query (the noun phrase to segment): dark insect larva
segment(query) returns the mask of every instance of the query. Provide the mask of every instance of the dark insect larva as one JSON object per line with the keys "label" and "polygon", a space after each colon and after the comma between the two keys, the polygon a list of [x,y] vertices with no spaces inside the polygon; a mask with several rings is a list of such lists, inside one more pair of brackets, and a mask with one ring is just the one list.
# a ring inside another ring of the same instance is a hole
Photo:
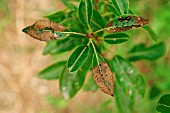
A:
{"label": "dark insect larva", "polygon": [[98,86],[100,89],[100,90],[109,95],[114,96],[114,82],[113,75],[111,71],[109,66],[108,65],[105,61],[103,61],[99,64],[101,65],[98,65],[92,69],[92,73],[93,73],[92,75],[95,82]]}

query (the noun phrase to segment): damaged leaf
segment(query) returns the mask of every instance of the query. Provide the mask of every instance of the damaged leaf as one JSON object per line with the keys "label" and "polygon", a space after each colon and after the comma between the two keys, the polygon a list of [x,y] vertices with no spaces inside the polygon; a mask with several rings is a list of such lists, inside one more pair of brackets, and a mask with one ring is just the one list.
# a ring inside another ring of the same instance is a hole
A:
{"label": "damaged leaf", "polygon": [[36,21],[33,25],[27,27],[22,30],[24,32],[32,37],[41,41],[49,41],[53,39],[56,39],[63,38],[63,36],[69,36],[69,34],[67,33],[62,34],[62,32],[66,30],[67,29],[63,26],[54,22],[47,20],[40,20]]}
{"label": "damaged leaf", "polygon": [[140,17],[133,15],[129,16],[125,15],[126,16],[117,17],[112,20],[106,24],[105,28],[108,32],[112,33],[125,31],[130,30],[133,28],[136,28],[141,27],[147,24],[148,24],[149,21],[148,20],[141,17]]}
{"label": "damaged leaf", "polygon": [[114,89],[113,91],[114,87],[114,82],[113,75],[111,71],[109,66],[108,65],[105,61],[102,61],[99,65],[95,66],[92,70],[93,75],[92,75],[95,82],[98,86],[100,89],[100,90],[109,95],[114,96]]}

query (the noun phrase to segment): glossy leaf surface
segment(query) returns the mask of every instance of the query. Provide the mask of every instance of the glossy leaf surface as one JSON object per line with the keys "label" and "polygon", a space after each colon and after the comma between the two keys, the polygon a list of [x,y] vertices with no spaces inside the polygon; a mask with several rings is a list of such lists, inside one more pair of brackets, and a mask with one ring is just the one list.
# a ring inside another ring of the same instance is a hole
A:
{"label": "glossy leaf surface", "polygon": [[85,61],[88,55],[89,51],[89,50],[88,46],[84,45],[86,46],[81,46],[76,49],[72,54],[68,60],[68,65],[67,65],[70,72],[74,72],[75,71],[81,67]]}
{"label": "glossy leaf surface", "polygon": [[84,83],[86,75],[89,69],[91,68],[92,64],[93,49],[90,45],[89,47],[89,54],[83,65],[81,67],[77,72],[67,72],[69,71],[65,68],[61,76],[60,81],[60,89],[64,97],[67,99],[71,98],[80,90]]}
{"label": "glossy leaf surface", "polygon": [[109,44],[118,44],[128,41],[129,37],[127,34],[123,33],[113,33],[115,34],[111,34],[104,36],[104,41],[108,43]]}
{"label": "glossy leaf surface", "polygon": [[169,113],[170,111],[170,94],[166,94],[162,96],[158,102],[157,107],[156,105],[156,110],[162,113]]}
{"label": "glossy leaf surface", "polygon": [[164,43],[160,42],[162,43],[159,43],[150,47],[147,48],[144,44],[140,44],[136,46],[130,50],[128,59],[132,61],[134,61],[142,59],[153,60],[159,58],[164,55],[165,51],[165,47]]}
{"label": "glossy leaf surface", "polygon": [[124,92],[128,97],[133,99],[136,96],[143,97],[145,93],[146,84],[145,84],[144,80],[139,72],[130,62],[119,56],[115,56],[113,59],[112,64],[113,65],[117,80],[117,81]]}
{"label": "glossy leaf surface", "polygon": [[92,4],[91,0],[82,0],[79,5],[78,10],[78,14],[79,18],[82,23],[83,24],[88,27],[89,27],[90,21],[92,17],[93,7],[92,9]]}
{"label": "glossy leaf surface", "polygon": [[133,100],[126,95],[120,86],[119,83],[115,82],[114,88],[115,94],[115,96],[116,102],[120,112],[123,113],[132,113],[133,109]]}

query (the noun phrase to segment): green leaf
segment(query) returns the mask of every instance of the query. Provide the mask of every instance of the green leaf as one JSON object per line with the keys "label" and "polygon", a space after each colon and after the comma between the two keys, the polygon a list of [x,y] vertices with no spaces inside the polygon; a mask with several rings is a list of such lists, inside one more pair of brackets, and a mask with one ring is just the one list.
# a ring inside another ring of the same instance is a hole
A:
{"label": "green leaf", "polygon": [[60,98],[62,97],[58,98],[57,98],[53,96],[48,96],[46,97],[49,103],[54,107],[58,109],[65,109],[68,105],[68,101],[63,98],[64,97]]}
{"label": "green leaf", "polygon": [[158,102],[156,108],[156,110],[162,113],[170,113],[170,94],[166,94],[162,96]]}
{"label": "green leaf", "polygon": [[104,28],[105,27],[105,23],[103,18],[99,12],[95,9],[93,9],[93,13],[92,20],[95,24],[101,28]]}
{"label": "green leaf", "polygon": [[161,92],[159,88],[155,85],[154,84],[151,88],[149,98],[152,99],[156,98]]}
{"label": "green leaf", "polygon": [[156,41],[158,40],[158,37],[153,30],[153,29],[148,26],[143,26],[142,28],[146,30],[150,35],[153,40]]}
{"label": "green leaf", "polygon": [[63,39],[68,37],[68,35],[69,37],[71,32],[54,32],[54,36],[59,39]]}
{"label": "green leaf", "polygon": [[127,34],[123,33],[113,33],[115,34],[111,34],[104,36],[104,41],[108,43],[109,44],[118,44],[122,43],[126,41],[128,41],[129,37]]}
{"label": "green leaf", "polygon": [[92,41],[91,40],[91,44],[93,49],[94,56],[93,54],[93,67],[98,66],[96,65],[100,65],[101,61],[103,61],[104,60],[100,54],[99,54],[97,50],[98,50],[98,48],[96,44]]}
{"label": "green leaf", "polygon": [[63,66],[67,63],[64,61],[60,61],[62,62],[58,62],[51,65],[39,72],[38,77],[42,79],[48,79],[46,80],[54,79],[58,79],[60,76],[62,72],[63,68]]}
{"label": "green leaf", "polygon": [[[105,24],[103,17],[101,15],[97,10],[93,9],[93,15],[90,23],[90,27],[91,27],[93,32],[95,32],[96,31],[104,28]],[[103,34],[103,32],[101,32],[96,35],[98,36],[102,36]]]}
{"label": "green leaf", "polygon": [[163,42],[161,42],[157,44],[147,48],[146,47],[144,44],[140,44],[131,49],[131,51],[129,53],[128,58],[130,61],[134,61],[142,59],[153,60],[159,58],[164,55],[165,51],[165,46]]}
{"label": "green leaf", "polygon": [[133,100],[128,97],[124,92],[120,86],[116,81],[114,84],[114,90],[116,102],[118,107],[120,111],[120,113],[132,113],[133,109]]}
{"label": "green leaf", "polygon": [[55,48],[57,44],[57,40],[52,40],[48,42],[47,42],[46,46],[43,52],[44,55],[48,54],[52,51],[51,50]]}
{"label": "green leaf", "polygon": [[63,11],[59,11],[49,15],[43,17],[45,17],[49,19],[49,20],[54,22],[58,23],[62,21],[63,21],[65,12],[65,10]]}
{"label": "green leaf", "polygon": [[85,61],[88,55],[89,51],[89,50],[88,46],[84,45],[83,46],[79,46],[72,54],[68,60],[68,65],[67,66],[70,72],[74,72],[75,71],[81,67]]}
{"label": "green leaf", "polygon": [[111,0],[113,4],[117,10],[120,14],[128,14],[129,8],[129,0]]}
{"label": "green leaf", "polygon": [[66,67],[65,67],[60,78],[60,90],[62,93],[65,99],[69,99],[73,97],[80,89],[81,88],[83,83],[85,82],[81,80],[84,80],[84,76],[80,75],[82,76],[76,74],[75,72],[69,72]]}
{"label": "green leaf", "polygon": [[91,75],[88,80],[87,84],[85,85],[83,89],[85,90],[83,91],[96,91],[98,88],[97,84],[95,83],[93,77],[92,79],[92,75]]}
{"label": "green leaf", "polygon": [[81,82],[80,86],[82,87],[84,83],[86,75],[87,75],[87,73],[92,66],[93,53],[93,49],[91,45],[89,47],[89,53],[87,57],[87,58],[82,66],[77,72],[77,76],[82,76],[80,80],[80,84]]}
{"label": "green leaf", "polygon": [[[92,19],[90,23],[90,25],[92,29],[93,33],[94,32],[96,31],[104,28],[105,24],[104,20],[100,14],[97,10],[93,9],[93,14]],[[103,32],[101,32],[96,35],[101,36],[103,35]]]}
{"label": "green leaf", "polygon": [[101,14],[105,13],[105,9],[106,7],[105,6],[107,5],[106,2],[102,1],[98,1],[98,9],[97,9]]}
{"label": "green leaf", "polygon": [[86,75],[88,71],[92,66],[93,54],[93,49],[91,44],[88,48],[89,48],[88,56],[87,57],[81,68],[78,70],[77,74],[82,74]]}
{"label": "green leaf", "polygon": [[72,10],[76,10],[77,9],[75,5],[70,2],[72,1],[66,0],[61,0],[61,1],[68,9]]}
{"label": "green leaf", "polygon": [[90,21],[92,16],[93,11],[92,4],[91,0],[82,0],[79,5],[78,10],[78,14],[79,18],[83,25],[87,26],[89,28]]}
{"label": "green leaf", "polygon": [[100,65],[101,61],[103,61],[104,60],[101,55],[97,52],[95,54],[94,52],[93,59],[93,67],[98,66],[96,65]]}
{"label": "green leaf", "polygon": [[112,65],[113,65],[116,76],[116,79],[119,84],[126,95],[130,98],[143,97],[145,92],[146,86],[146,85],[143,78],[142,77],[138,70],[128,61],[119,56],[115,56],[112,61]]}
{"label": "green leaf", "polygon": [[128,14],[129,12],[129,0],[122,0],[124,8],[124,14]]}
{"label": "green leaf", "polygon": [[118,11],[113,5],[109,4],[108,3],[108,7],[112,12],[115,16],[120,16],[121,15]]}
{"label": "green leaf", "polygon": [[81,40],[77,40],[69,38],[65,38],[65,39],[57,41],[55,48],[53,48],[50,52],[50,54],[54,55],[55,54],[61,53],[72,50],[73,49],[81,42]]}
{"label": "green leaf", "polygon": [[120,14],[126,14],[124,12],[124,8],[122,0],[111,0],[113,4],[117,10]]}
{"label": "green leaf", "polygon": [[66,99],[68,99],[72,97],[80,90],[84,83],[85,79],[86,76],[88,71],[91,67],[92,65],[93,49],[90,45],[89,47],[89,53],[87,57],[87,58],[84,63],[78,71],[73,73],[74,72],[68,72],[67,68],[66,70],[65,68],[62,75],[60,78],[60,89],[63,95]]}

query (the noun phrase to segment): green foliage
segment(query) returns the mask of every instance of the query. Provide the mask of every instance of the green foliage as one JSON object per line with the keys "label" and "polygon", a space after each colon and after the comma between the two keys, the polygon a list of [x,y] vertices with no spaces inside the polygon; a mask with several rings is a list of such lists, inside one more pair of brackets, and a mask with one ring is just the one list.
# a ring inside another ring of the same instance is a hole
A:
{"label": "green foliage", "polygon": [[129,0],[111,0],[113,4],[117,11],[121,14],[128,14],[129,8]]}
{"label": "green foliage", "polygon": [[136,46],[135,46],[130,50],[128,59],[132,61],[134,61],[142,59],[153,60],[159,58],[164,55],[165,51],[165,48],[164,43],[160,42],[162,43],[159,43],[157,44],[147,48],[145,45],[146,44],[140,44]]}
{"label": "green foliage", "polygon": [[127,34],[123,33],[113,33],[115,34],[111,34],[104,36],[105,39],[103,40],[109,44],[118,44],[128,41],[129,36]]}
{"label": "green foliage", "polygon": [[118,108],[119,106],[119,111],[122,113],[132,113],[133,109],[133,100],[128,97],[123,91],[123,90],[117,82],[115,82],[115,88],[114,86],[115,94],[115,98],[117,102]]}
{"label": "green foliage", "polygon": [[40,71],[40,74],[39,72],[38,77],[42,78],[43,79],[48,79],[46,80],[51,79],[58,79],[60,76],[62,72],[63,68],[63,66],[64,66],[66,62],[64,61],[60,61],[62,62],[58,62],[51,65],[44,69],[45,70]]}
{"label": "green foliage", "polygon": [[164,43],[160,42],[162,43],[159,43],[157,44],[147,48],[145,45],[146,44],[140,44],[135,46],[130,50],[128,59],[132,61],[134,61],[142,59],[153,60],[159,58],[164,55],[165,49]]}
{"label": "green foliage", "polygon": [[67,70],[66,66],[63,70],[63,71],[60,78],[60,90],[62,93],[65,99],[69,99],[73,97],[79,90],[82,86],[83,85],[85,76],[84,77],[82,73],[82,75],[78,75],[78,71],[77,73],[75,72],[71,72],[67,71]]}
{"label": "green foliage", "polygon": [[152,99],[156,98],[161,92],[159,88],[157,88],[159,87],[155,85],[151,87],[149,98]]}
{"label": "green foliage", "polygon": [[79,5],[78,10],[78,14],[79,18],[82,23],[83,24],[88,27],[90,28],[90,24],[89,26],[90,23],[93,11],[92,4],[91,0],[82,0]]}
{"label": "green foliage", "polygon": [[67,11],[63,10],[65,11],[59,11],[49,15],[45,16],[43,16],[54,22],[58,23],[62,21],[64,18],[65,20],[65,12]]}
{"label": "green foliage", "polygon": [[158,102],[157,107],[156,105],[156,110],[162,113],[169,113],[170,111],[170,94],[166,94],[162,96]]}
{"label": "green foliage", "polygon": [[113,59],[112,64],[113,65],[117,80],[118,84],[119,83],[125,94],[126,95],[130,98],[132,99],[137,97],[135,96],[139,96],[143,97],[144,95],[146,86],[144,81],[141,75],[137,69],[128,61],[119,56],[115,56]]}
{"label": "green foliage", "polygon": [[63,109],[67,107],[68,105],[67,99],[66,101],[64,98],[57,98],[52,96],[48,96],[46,97],[48,102],[54,107],[58,109]]}
{"label": "green foliage", "polygon": [[68,60],[68,65],[67,66],[70,72],[73,72],[77,70],[82,66],[88,55],[89,50],[88,47],[89,46],[84,45],[79,47],[78,47],[73,53]]}
{"label": "green foliage", "polygon": [[88,82],[89,83],[85,84],[84,89],[86,91],[95,91],[99,88],[98,87],[94,81],[91,75],[89,79],[88,78]]}
{"label": "green foliage", "polygon": [[[109,0],[96,2],[91,0],[61,0],[67,8],[66,9],[49,15],[45,17],[52,21],[63,25],[67,30],[62,32],[53,31],[53,34],[61,38],[58,40],[54,39],[48,42],[44,50],[43,55],[51,54],[49,55],[55,55],[60,57],[60,53],[67,52],[68,58],[67,62],[63,61],[61,62],[57,62],[49,66],[40,72],[38,76],[43,79],[59,79],[60,83],[60,90],[63,95],[65,99],[70,99],[75,96],[84,84],[87,73],[91,73],[91,71],[95,66],[99,66],[103,60],[105,60],[109,65],[113,73],[115,73],[115,77],[116,79],[114,87],[115,98],[118,108],[121,113],[136,113],[140,107],[141,102],[145,95],[146,88],[146,84],[144,78],[135,66],[131,64],[131,61],[150,60],[154,60],[162,57],[165,53],[166,48],[164,42],[158,41],[158,37],[150,27],[142,23],[138,22],[136,18],[141,16],[135,16],[129,7],[129,0]],[[151,38],[147,43],[142,43],[144,38],[138,39],[141,37],[138,37],[138,30],[133,30],[134,28],[143,27],[149,34]],[[96,91],[98,88],[93,79],[92,76],[90,76],[87,83],[84,87],[84,91]],[[156,87],[152,87],[150,94],[150,100],[155,98],[162,92]],[[137,41],[140,40],[140,44],[136,45],[135,40],[132,44],[132,38]],[[158,112],[162,110],[161,106],[167,107],[161,104],[162,105],[157,107]],[[116,32],[107,32],[112,30],[116,30]],[[133,36],[134,32],[137,32],[136,35]],[[119,52],[119,55],[114,54]],[[132,19],[128,17],[130,17],[135,17]],[[110,24],[111,27],[106,25]],[[125,54],[127,50],[129,52]],[[108,55],[106,54],[112,52]],[[106,61],[105,59],[110,59]],[[113,22],[109,20],[113,20]],[[127,32],[127,30],[131,30]]]}

